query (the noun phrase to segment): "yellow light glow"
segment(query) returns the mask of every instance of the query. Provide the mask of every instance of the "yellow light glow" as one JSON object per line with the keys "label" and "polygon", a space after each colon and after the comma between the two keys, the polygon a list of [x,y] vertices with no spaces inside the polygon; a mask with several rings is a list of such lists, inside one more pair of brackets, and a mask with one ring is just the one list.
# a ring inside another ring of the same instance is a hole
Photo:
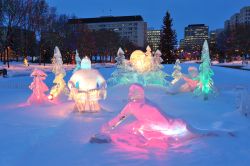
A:
{"label": "yellow light glow", "polygon": [[29,65],[27,58],[24,58],[24,63],[23,61],[24,65],[24,66],[28,67]]}
{"label": "yellow light glow", "polygon": [[64,78],[64,74],[60,74],[56,76],[53,82],[56,84],[52,87],[52,88],[50,92],[50,95],[48,97],[49,100],[52,100],[57,97],[64,92],[65,93],[67,93],[66,83],[65,82],[63,78]]}
{"label": "yellow light glow", "polygon": [[145,55],[145,53],[139,50],[137,50],[132,53],[130,58],[130,62],[133,68],[138,72],[142,73],[150,71],[152,66],[152,56],[150,55]]}

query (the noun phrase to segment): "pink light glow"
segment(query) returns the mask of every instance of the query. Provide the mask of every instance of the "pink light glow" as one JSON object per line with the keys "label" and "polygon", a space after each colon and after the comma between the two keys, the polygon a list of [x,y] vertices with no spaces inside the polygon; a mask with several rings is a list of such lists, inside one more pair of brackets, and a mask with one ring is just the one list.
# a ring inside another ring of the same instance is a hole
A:
{"label": "pink light glow", "polygon": [[140,86],[135,84],[130,87],[129,93],[129,97],[130,101],[124,108],[119,115],[102,127],[101,131],[105,134],[110,136],[111,140],[115,145],[123,150],[128,151],[138,150],[143,151],[147,149],[152,149],[167,150],[169,146],[180,144],[184,140],[194,137],[194,135],[187,129],[187,125],[181,120],[176,119],[172,119],[163,115],[157,108],[151,105],[146,103],[144,97],[144,89]]}
{"label": "pink light glow", "polygon": [[43,71],[36,69],[32,72],[31,76],[34,77],[33,81],[29,87],[33,92],[29,98],[28,99],[27,103],[30,104],[41,104],[49,101],[48,100],[48,99],[46,95],[45,96],[45,92],[49,90],[47,86],[43,81],[45,80],[47,76]]}

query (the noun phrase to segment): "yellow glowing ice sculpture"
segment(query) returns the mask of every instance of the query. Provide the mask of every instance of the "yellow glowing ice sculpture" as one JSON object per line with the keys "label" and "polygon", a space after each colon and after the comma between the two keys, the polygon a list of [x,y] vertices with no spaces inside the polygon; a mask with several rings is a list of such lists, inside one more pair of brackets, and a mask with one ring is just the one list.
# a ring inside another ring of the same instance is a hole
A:
{"label": "yellow glowing ice sculpture", "polygon": [[73,99],[75,102],[75,109],[76,109],[80,112],[97,112],[101,109],[99,104],[98,101],[106,98],[106,86],[107,88],[106,82],[102,76],[97,70],[93,69],[91,69],[91,61],[86,57],[82,59],[81,65],[81,69],[75,72],[70,79],[68,83],[68,86],[70,90],[70,99]]}
{"label": "yellow glowing ice sculpture", "polygon": [[54,82],[53,80],[54,85],[51,89],[50,94],[48,97],[49,100],[53,100],[61,96],[61,94],[63,94],[68,95],[68,91],[67,86],[63,78],[66,76],[66,73],[64,68],[63,65],[62,57],[60,51],[58,47],[55,47],[54,52],[54,56],[52,60],[53,67],[52,71],[55,75],[55,77]]}
{"label": "yellow glowing ice sculpture", "polygon": [[25,57],[23,62],[25,67],[28,67],[29,65],[27,58],[26,59]]}
{"label": "yellow glowing ice sculpture", "polygon": [[131,55],[130,60],[130,62],[132,66],[137,72],[142,73],[151,71],[153,63],[153,58],[151,53],[151,49],[148,45],[147,50],[147,52],[145,53],[139,50],[134,51]]}

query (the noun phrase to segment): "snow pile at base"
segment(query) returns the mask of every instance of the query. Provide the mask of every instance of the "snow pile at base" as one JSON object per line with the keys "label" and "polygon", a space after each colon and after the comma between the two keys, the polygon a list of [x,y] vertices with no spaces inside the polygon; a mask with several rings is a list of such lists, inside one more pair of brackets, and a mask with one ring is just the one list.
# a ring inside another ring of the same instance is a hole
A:
{"label": "snow pile at base", "polygon": [[[102,108],[101,112],[95,114],[91,113],[80,114],[72,111],[74,107],[74,103],[70,101],[65,101],[56,105],[52,104],[48,105],[25,107],[20,107],[20,104],[25,103],[32,91],[27,88],[33,79],[28,76],[0,79],[0,93],[2,96],[0,102],[1,109],[0,110],[0,165],[7,166],[18,166],[22,165],[29,166],[59,165],[64,166],[72,165],[76,166],[89,165],[103,165],[114,166],[119,165],[134,166],[143,165],[147,166],[164,165],[174,166],[187,165],[201,165],[208,166],[213,165],[228,166],[248,166],[250,162],[250,146],[249,142],[250,138],[250,119],[242,115],[236,108],[236,97],[238,93],[235,88],[240,86],[250,90],[250,83],[249,71],[237,70],[226,68],[216,67],[212,67],[215,74],[213,78],[219,93],[217,97],[208,99],[206,102],[200,98],[194,97],[192,93],[182,93],[175,95],[168,95],[164,89],[165,88],[145,87],[145,96],[149,99],[169,116],[175,118],[183,119],[188,124],[199,131],[219,133],[210,137],[206,137],[183,142],[179,145],[160,151],[134,147],[126,151],[114,147],[113,143],[107,144],[93,144],[89,143],[90,138],[99,132],[102,126],[117,115],[127,103],[128,87],[108,88],[108,93],[107,100],[100,102]],[[99,72],[107,79],[108,79],[115,68],[100,68]],[[49,74],[45,82],[51,88],[54,76]],[[186,73],[188,67],[195,64],[181,64],[183,73]],[[171,73],[173,69],[173,65],[166,65],[164,71]],[[65,80],[67,83],[73,71],[68,71]]]}

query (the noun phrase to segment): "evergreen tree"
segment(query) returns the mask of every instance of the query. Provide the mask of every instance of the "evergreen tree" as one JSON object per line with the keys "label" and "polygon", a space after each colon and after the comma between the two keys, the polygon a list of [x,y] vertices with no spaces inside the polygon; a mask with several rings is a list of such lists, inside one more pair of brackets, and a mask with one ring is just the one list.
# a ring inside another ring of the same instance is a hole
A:
{"label": "evergreen tree", "polygon": [[174,63],[175,59],[174,54],[175,45],[177,44],[176,33],[174,29],[172,28],[173,24],[173,21],[171,17],[169,12],[167,10],[167,12],[164,18],[163,19],[163,24],[161,33],[160,48],[162,52],[162,56],[164,64],[165,63]]}
{"label": "evergreen tree", "polygon": [[199,67],[199,74],[198,78],[199,82],[198,81],[197,87],[194,92],[196,96],[197,95],[204,95],[204,100],[207,100],[208,98],[208,94],[212,92],[213,92],[213,82],[212,78],[211,78],[214,74],[211,68],[211,62],[209,53],[209,49],[207,40],[205,40],[203,47],[201,59],[202,62],[200,66]]}

